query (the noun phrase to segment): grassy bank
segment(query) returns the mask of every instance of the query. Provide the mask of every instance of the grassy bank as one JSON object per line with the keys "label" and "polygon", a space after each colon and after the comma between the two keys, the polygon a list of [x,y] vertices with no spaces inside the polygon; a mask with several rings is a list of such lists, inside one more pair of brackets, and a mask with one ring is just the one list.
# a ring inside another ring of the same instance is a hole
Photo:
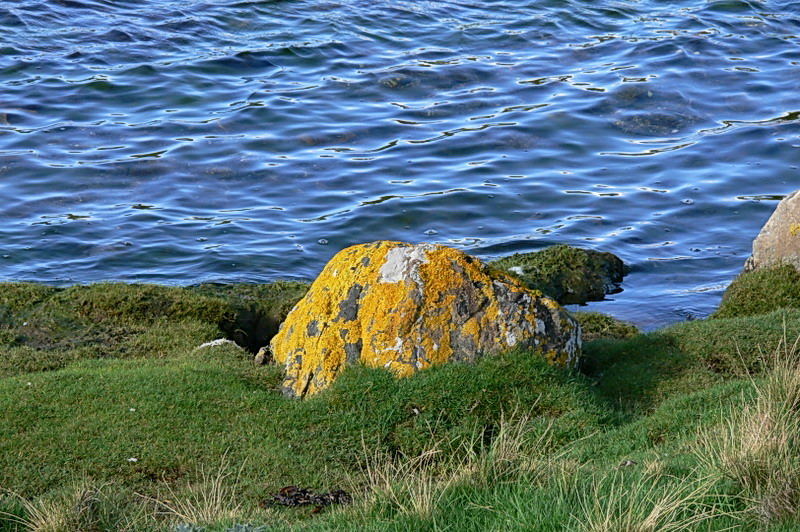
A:
{"label": "grassy bank", "polygon": [[[533,352],[517,351],[471,365],[451,364],[398,381],[382,370],[351,368],[328,390],[306,401],[289,400],[280,395],[280,369],[252,364],[252,352],[268,338],[306,286],[299,284],[178,288],[109,284],[63,289],[17,283],[0,285],[0,462],[0,530],[264,530],[268,529],[483,530],[518,528],[540,530],[796,529],[800,524],[800,451],[798,354],[791,345],[800,334],[800,313],[792,300],[771,300],[758,307],[736,308],[731,295],[717,317],[645,334],[596,314],[580,316],[589,336],[582,371],[574,374],[545,365]],[[354,498],[350,505],[286,507],[263,504],[283,487],[292,485],[324,492],[343,489]],[[199,347],[221,337],[238,342]]]}

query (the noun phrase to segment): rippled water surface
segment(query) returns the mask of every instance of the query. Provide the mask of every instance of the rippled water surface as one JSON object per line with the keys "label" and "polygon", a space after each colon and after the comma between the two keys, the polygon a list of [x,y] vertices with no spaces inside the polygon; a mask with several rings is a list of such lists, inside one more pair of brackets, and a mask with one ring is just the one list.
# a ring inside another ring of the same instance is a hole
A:
{"label": "rippled water surface", "polygon": [[379,239],[439,242],[461,247],[485,259],[565,243],[615,252],[633,267],[621,293],[593,307],[650,327],[708,314],[748,254],[751,241],[781,196],[800,186],[800,1],[586,1],[570,0],[458,1],[2,0],[0,14],[0,278],[68,283],[116,279],[186,284],[207,280],[264,281],[279,278],[312,278],[335,252],[350,244]]}

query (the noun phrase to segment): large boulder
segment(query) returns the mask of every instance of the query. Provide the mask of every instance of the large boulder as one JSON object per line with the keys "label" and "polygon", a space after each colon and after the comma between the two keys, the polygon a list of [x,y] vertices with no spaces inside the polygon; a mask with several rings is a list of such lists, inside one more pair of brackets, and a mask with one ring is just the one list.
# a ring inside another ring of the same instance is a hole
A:
{"label": "large boulder", "polygon": [[485,265],[475,258],[460,251],[439,245],[380,241],[351,247],[341,251],[327,264],[306,295],[293,309],[269,345],[276,362],[285,366],[284,392],[289,396],[302,397],[313,394],[329,386],[347,365],[362,363],[368,366],[388,368],[398,376],[407,376],[429,367],[452,361],[473,361],[481,356],[499,353],[515,346],[534,347],[551,363],[563,366],[576,365],[581,343],[580,326],[556,302],[528,289],[519,281]]}
{"label": "large boulder", "polygon": [[779,203],[772,215],[768,220],[753,243],[752,255],[746,260],[744,271],[749,271],[783,265],[791,265],[800,271],[800,190],[788,195]]}
{"label": "large boulder", "polygon": [[622,260],[612,253],[577,248],[565,245],[556,245],[540,251],[516,254],[493,261],[490,265],[518,277],[528,288],[540,291],[562,304],[584,304],[589,301],[603,300],[605,295],[621,291],[620,284],[628,271]]}

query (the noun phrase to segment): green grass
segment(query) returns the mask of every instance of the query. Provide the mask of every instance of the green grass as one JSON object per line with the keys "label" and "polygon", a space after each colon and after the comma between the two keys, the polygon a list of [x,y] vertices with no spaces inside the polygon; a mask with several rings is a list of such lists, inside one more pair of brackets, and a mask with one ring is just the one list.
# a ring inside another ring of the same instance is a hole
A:
{"label": "green grass", "polygon": [[583,342],[588,342],[600,339],[624,339],[631,338],[639,334],[638,328],[633,325],[604,314],[595,312],[576,312],[572,314],[581,325]]}
{"label": "green grass", "polygon": [[726,290],[721,305],[713,315],[720,318],[752,316],[772,311],[781,308],[800,308],[800,273],[792,266],[787,265],[766,269],[762,269],[744,273],[738,276]]}
{"label": "green grass", "polygon": [[[534,352],[516,351],[470,364],[451,364],[397,380],[384,370],[352,366],[329,389],[305,401],[288,400],[280,393],[281,369],[251,363],[253,344],[263,344],[306,285],[166,287],[109,284],[60,289],[28,284],[5,284],[0,291],[0,414],[0,505],[0,530],[174,530],[178,529],[233,530],[247,523],[276,529],[455,530],[639,530],[759,528],[790,531],[800,525],[795,509],[800,475],[800,447],[793,436],[797,413],[792,376],[797,374],[796,353],[785,346],[776,364],[776,347],[800,335],[800,310],[784,309],[749,317],[718,318],[682,324],[642,335],[629,326],[591,313],[578,318],[596,339],[585,344],[582,374],[547,366]],[[355,496],[353,505],[312,513],[311,508],[262,508],[259,503],[287,484],[327,491],[344,487]],[[781,420],[771,439],[754,429],[764,417]],[[243,347],[232,344],[196,349],[202,342],[221,337],[236,338]]]}
{"label": "green grass", "polygon": [[0,376],[57,369],[77,360],[108,358],[166,358],[179,355],[207,341],[227,336],[252,351],[266,344],[293,305],[306,292],[307,284],[294,282],[278,282],[264,285],[201,285],[189,288],[113,283],[105,283],[61,289],[28,283],[0,283]]}
{"label": "green grass", "polygon": [[[181,479],[202,464],[212,464],[225,453],[237,464],[246,460],[247,477],[276,489],[291,483],[334,488],[346,480],[346,473],[358,467],[365,445],[395,456],[419,453],[433,439],[454,440],[471,435],[477,426],[489,436],[497,412],[524,408],[536,416],[558,419],[560,439],[565,442],[585,434],[597,414],[582,411],[586,392],[574,384],[574,378],[550,367],[526,352],[486,360],[476,367],[456,364],[427,372],[418,379],[396,380],[385,371],[359,368],[345,374],[332,389],[304,403],[287,399],[278,393],[280,374],[274,367],[254,367],[237,348],[226,346],[204,350],[192,356],[162,360],[109,360],[80,362],[57,372],[33,373],[0,381],[0,408],[6,415],[0,433],[0,483],[24,494],[41,493],[51,486],[88,475],[100,481],[116,480],[140,490],[161,477]],[[39,468],[43,461],[52,465],[44,471]]]}

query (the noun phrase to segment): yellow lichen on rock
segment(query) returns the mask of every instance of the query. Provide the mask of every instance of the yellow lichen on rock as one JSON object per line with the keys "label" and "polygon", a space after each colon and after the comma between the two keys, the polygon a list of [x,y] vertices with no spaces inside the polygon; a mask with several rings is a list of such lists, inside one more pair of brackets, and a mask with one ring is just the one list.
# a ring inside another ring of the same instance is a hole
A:
{"label": "yellow lichen on rock", "polygon": [[488,268],[477,259],[455,249],[431,244],[412,245],[398,242],[382,241],[350,247],[340,252],[327,264],[306,295],[291,312],[270,345],[275,360],[286,367],[285,392],[300,398],[329,386],[347,364],[362,363],[371,367],[386,367],[399,376],[407,376],[425,368],[455,360],[471,361],[485,354],[493,354],[519,344],[538,346],[552,364],[567,365],[575,363],[580,344],[579,326],[557,303],[527,289],[511,277]]}

